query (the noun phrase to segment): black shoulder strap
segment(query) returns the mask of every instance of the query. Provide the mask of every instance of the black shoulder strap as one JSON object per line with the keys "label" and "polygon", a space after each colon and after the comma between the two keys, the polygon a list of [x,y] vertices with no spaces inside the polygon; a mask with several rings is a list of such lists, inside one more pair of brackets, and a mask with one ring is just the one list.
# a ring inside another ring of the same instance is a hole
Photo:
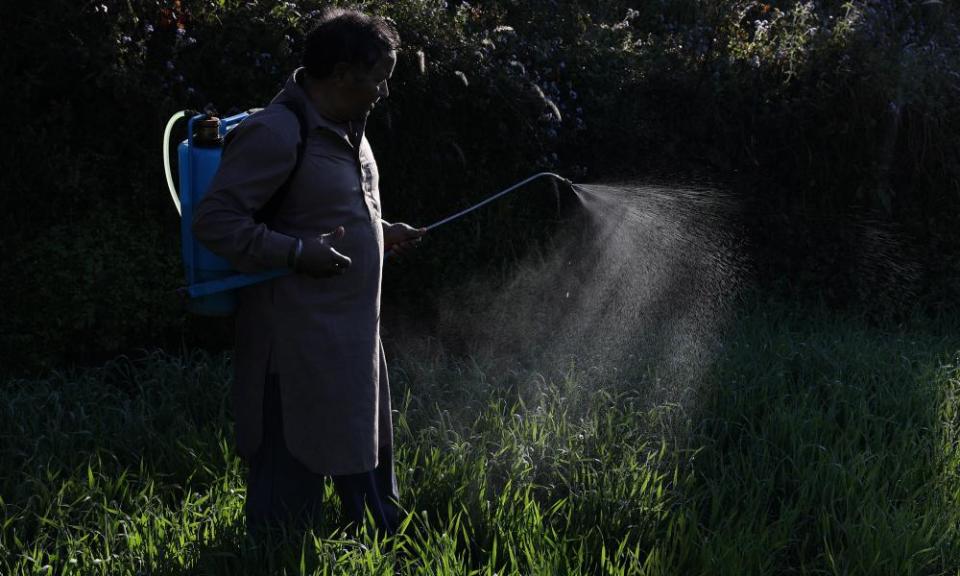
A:
{"label": "black shoulder strap", "polygon": [[284,182],[271,197],[269,201],[254,214],[256,222],[265,222],[273,219],[283,202],[288,192],[293,179],[300,167],[308,135],[307,123],[301,107],[292,101],[284,101],[279,103],[293,113],[297,117],[299,128],[299,141],[297,147],[296,161],[291,171]]}

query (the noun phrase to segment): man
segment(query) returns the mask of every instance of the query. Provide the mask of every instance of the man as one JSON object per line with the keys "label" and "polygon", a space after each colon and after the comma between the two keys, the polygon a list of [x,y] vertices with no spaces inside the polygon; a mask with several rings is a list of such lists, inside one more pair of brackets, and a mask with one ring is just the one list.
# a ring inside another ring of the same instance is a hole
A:
{"label": "man", "polygon": [[[233,403],[239,452],[248,462],[246,515],[249,532],[256,533],[265,525],[292,519],[314,521],[324,493],[324,476],[332,476],[348,521],[361,524],[367,508],[382,531],[394,532],[398,522],[396,482],[393,467],[390,397],[385,359],[379,335],[380,289],[384,249],[404,250],[426,231],[381,220],[377,165],[364,133],[366,118],[380,98],[386,98],[399,44],[398,34],[385,20],[351,10],[330,9],[307,38],[302,63],[268,107],[242,121],[228,137],[219,171],[195,213],[193,229],[198,240],[245,272],[289,266],[297,273],[240,290],[237,315]],[[294,171],[302,136],[298,112],[306,128],[299,167]],[[285,187],[285,191],[260,222],[269,200]]]}

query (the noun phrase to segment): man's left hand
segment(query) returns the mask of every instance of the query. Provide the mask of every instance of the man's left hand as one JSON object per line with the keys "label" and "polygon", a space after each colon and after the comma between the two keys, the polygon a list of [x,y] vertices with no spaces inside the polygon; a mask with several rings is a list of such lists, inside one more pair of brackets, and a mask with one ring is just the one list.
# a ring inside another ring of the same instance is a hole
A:
{"label": "man's left hand", "polygon": [[420,243],[421,239],[427,232],[427,228],[416,228],[404,223],[397,223],[389,224],[383,221],[383,233],[385,250],[399,256],[403,256],[408,254]]}

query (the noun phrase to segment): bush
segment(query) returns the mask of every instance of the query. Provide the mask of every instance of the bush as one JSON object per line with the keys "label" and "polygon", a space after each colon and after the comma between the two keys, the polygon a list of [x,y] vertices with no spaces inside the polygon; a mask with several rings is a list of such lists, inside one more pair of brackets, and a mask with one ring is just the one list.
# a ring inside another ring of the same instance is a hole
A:
{"label": "bush", "polygon": [[[188,108],[228,114],[269,102],[294,66],[306,31],[324,2],[232,2],[136,0],[83,4],[59,1],[56,7],[25,5],[11,11],[5,36],[22,50],[3,61],[13,108],[4,125],[8,136],[3,142],[4,173],[12,174],[4,200],[4,263],[3,296],[15,312],[0,319],[0,343],[6,369],[16,370],[69,360],[82,360],[179,337],[185,319],[171,294],[180,282],[177,223],[162,178],[160,137],[165,119],[177,109]],[[486,32],[470,9],[447,10],[441,2],[411,1],[375,4],[368,8],[394,18],[406,44],[398,65],[396,94],[385,114],[372,120],[369,130],[381,160],[388,217],[424,221],[460,208],[471,198],[540,165],[550,167],[548,130],[558,119],[543,118],[546,106],[528,71],[502,66],[510,56],[489,48],[491,34],[506,39],[508,31]]]}
{"label": "bush", "polygon": [[[943,303],[958,291],[957,252],[960,240],[953,218],[960,200],[960,159],[954,136],[960,127],[960,37],[956,8],[906,0],[874,0],[862,3],[663,0],[659,3],[485,0],[473,3],[432,0],[377,0],[364,5],[395,20],[403,40],[391,98],[368,126],[381,165],[386,218],[427,224],[538,170],[556,170],[582,181],[645,174],[706,174],[733,183],[755,216],[755,241],[766,248],[763,273],[811,294],[830,288],[840,301],[872,296],[860,280],[836,284],[837,274],[855,275],[842,256],[867,222],[876,222],[901,242],[900,254],[918,254],[916,289]],[[180,283],[177,224],[162,177],[160,138],[165,121],[175,110],[190,108],[227,114],[269,102],[292,69],[315,12],[329,3],[316,0],[253,2],[198,0],[109,0],[87,3],[56,1],[4,6],[0,25],[10,47],[0,58],[6,81],[0,91],[8,105],[0,151],[3,174],[1,294],[9,312],[0,318],[0,348],[4,369],[16,371],[154,344],[176,344],[187,321],[169,295]],[[550,225],[554,195],[534,192],[517,201],[506,201],[433,238],[429,255],[388,276],[391,290],[423,305],[447,283],[514,258]]]}

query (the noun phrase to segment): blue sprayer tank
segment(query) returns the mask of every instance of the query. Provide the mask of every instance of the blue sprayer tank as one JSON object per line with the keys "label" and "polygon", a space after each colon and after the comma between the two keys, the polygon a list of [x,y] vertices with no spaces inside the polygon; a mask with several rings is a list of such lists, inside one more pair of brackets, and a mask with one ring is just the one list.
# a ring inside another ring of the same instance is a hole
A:
{"label": "blue sprayer tank", "polygon": [[[233,268],[227,260],[211,252],[193,238],[192,225],[194,208],[206,193],[217,170],[221,159],[224,124],[219,119],[196,116],[190,119],[188,126],[188,137],[178,147],[181,220],[182,254],[188,286],[233,275]],[[186,306],[190,312],[201,315],[224,316],[232,314],[236,307],[236,294],[232,290],[217,293],[187,300]]]}
{"label": "blue sprayer tank", "polygon": [[[187,311],[206,316],[227,316],[234,313],[237,303],[236,289],[291,273],[288,269],[273,270],[250,274],[243,274],[236,271],[227,260],[211,252],[194,238],[192,227],[194,209],[206,193],[219,166],[223,149],[223,141],[225,134],[253,112],[244,112],[221,120],[215,117],[183,111],[174,115],[168,123],[164,136],[164,163],[168,186],[175,205],[181,216],[181,241],[183,262],[187,285],[179,291],[185,298]],[[178,145],[179,175],[179,195],[174,187],[169,160],[169,139],[172,127],[178,120],[189,116],[187,138]]]}

